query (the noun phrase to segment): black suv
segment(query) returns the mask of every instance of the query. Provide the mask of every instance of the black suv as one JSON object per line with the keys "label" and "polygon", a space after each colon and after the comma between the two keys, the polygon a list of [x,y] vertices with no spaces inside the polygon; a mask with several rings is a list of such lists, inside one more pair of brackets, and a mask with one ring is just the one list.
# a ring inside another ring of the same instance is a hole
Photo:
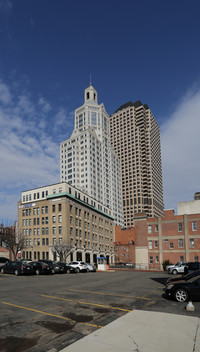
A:
{"label": "black suv", "polygon": [[193,271],[200,270],[200,262],[187,262],[185,267],[184,270],[184,274],[187,274]]}

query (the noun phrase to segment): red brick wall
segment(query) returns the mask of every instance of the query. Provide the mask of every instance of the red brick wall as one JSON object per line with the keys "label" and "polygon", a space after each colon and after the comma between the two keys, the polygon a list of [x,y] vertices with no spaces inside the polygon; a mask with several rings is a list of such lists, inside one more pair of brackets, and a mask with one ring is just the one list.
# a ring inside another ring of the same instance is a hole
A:
{"label": "red brick wall", "polygon": [[115,242],[114,246],[115,250],[115,263],[120,263],[118,262],[125,263],[135,263],[135,229],[134,227],[130,228],[121,228],[121,226],[116,226],[115,229]]}

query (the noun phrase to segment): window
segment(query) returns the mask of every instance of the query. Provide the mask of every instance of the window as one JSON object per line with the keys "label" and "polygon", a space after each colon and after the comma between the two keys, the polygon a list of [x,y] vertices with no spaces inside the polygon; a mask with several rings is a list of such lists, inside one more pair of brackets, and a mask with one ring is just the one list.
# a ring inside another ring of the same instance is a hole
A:
{"label": "window", "polygon": [[170,249],[173,249],[174,247],[174,243],[172,242],[170,242]]}
{"label": "window", "polygon": [[150,256],[149,259],[149,263],[152,264],[153,264],[153,256]]}
{"label": "window", "polygon": [[56,227],[53,227],[52,231],[54,235],[55,233],[56,235]]}
{"label": "window", "polygon": [[155,240],[155,248],[158,248],[158,242],[159,241]]}
{"label": "window", "polygon": [[151,234],[152,232],[152,226],[150,225],[148,225],[148,233]]}
{"label": "window", "polygon": [[59,226],[59,234],[62,234],[62,226]]}
{"label": "window", "polygon": [[155,232],[158,232],[158,225],[156,223],[155,228]]}
{"label": "window", "polygon": [[178,242],[178,246],[179,248],[183,248],[183,239],[179,239]]}
{"label": "window", "polygon": [[55,205],[52,205],[52,212],[55,212]]}
{"label": "window", "polygon": [[194,256],[194,261],[197,262],[198,262],[198,256]]}
{"label": "window", "polygon": [[160,257],[156,256],[156,263],[159,263],[159,258]]}
{"label": "window", "polygon": [[184,256],[180,256],[180,262],[184,262]]}
{"label": "window", "polygon": [[56,216],[52,216],[52,222],[55,223],[56,223]]}
{"label": "window", "polygon": [[181,232],[182,230],[182,223],[178,223],[178,231]]}
{"label": "window", "polygon": [[59,215],[58,218],[59,223],[63,222],[62,221],[62,215]]}
{"label": "window", "polygon": [[149,241],[149,249],[152,249],[152,241]]}
{"label": "window", "polygon": [[192,231],[197,231],[197,223],[196,222],[192,222]]}
{"label": "window", "polygon": [[190,248],[194,248],[194,239],[192,239],[194,238],[190,239]]}
{"label": "window", "polygon": [[62,204],[58,204],[58,208],[59,212],[62,211]]}

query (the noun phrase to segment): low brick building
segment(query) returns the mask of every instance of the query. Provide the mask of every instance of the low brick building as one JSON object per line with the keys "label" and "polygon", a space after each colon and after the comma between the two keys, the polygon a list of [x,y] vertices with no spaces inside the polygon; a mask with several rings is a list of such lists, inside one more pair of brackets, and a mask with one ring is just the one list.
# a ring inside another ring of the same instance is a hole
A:
{"label": "low brick building", "polygon": [[[139,213],[135,215],[134,224],[135,224],[132,230],[125,230],[116,228],[115,232],[115,253],[118,255],[123,252],[116,248],[132,241],[134,244],[131,248],[131,255],[136,266],[136,268],[157,269],[162,269],[163,260],[164,261],[168,259],[173,263],[180,261],[200,261],[200,214],[195,214],[175,215],[174,210],[164,210],[164,217],[154,218],[148,218],[145,213]],[[118,262],[123,262],[124,256],[117,257]]]}

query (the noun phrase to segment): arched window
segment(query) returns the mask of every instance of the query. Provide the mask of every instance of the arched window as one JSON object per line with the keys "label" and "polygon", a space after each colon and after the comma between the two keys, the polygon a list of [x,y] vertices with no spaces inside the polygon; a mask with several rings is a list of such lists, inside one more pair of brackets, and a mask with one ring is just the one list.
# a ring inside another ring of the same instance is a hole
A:
{"label": "arched window", "polygon": [[89,99],[89,92],[87,92],[87,99]]}

